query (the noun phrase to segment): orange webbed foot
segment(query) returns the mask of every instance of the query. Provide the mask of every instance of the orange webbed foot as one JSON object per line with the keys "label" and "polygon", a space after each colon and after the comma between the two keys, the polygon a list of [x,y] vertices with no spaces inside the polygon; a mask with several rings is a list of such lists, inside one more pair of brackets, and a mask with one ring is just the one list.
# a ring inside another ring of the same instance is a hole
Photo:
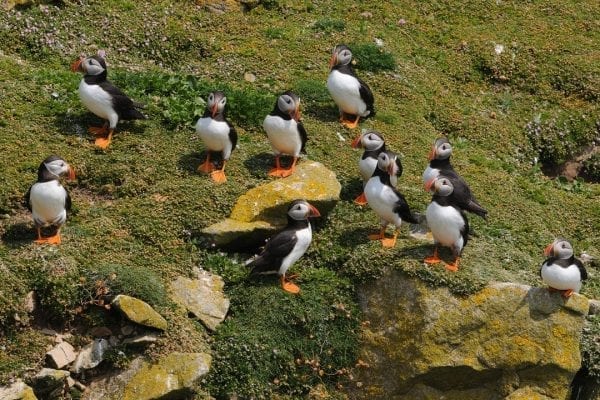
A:
{"label": "orange webbed foot", "polygon": [[39,244],[43,244],[60,245],[61,243],[61,238],[59,234],[54,234],[56,235],[44,238],[39,238],[34,241],[35,243]]}
{"label": "orange webbed foot", "polygon": [[282,170],[280,176],[283,178],[287,177],[291,175],[292,175],[295,170],[295,168],[293,167],[291,168],[286,170]]}
{"label": "orange webbed foot", "polygon": [[356,119],[353,121],[344,119],[342,122],[342,125],[349,129],[354,129],[358,126],[360,118],[360,116],[356,116]]}
{"label": "orange webbed foot", "polygon": [[438,257],[434,255],[430,256],[429,256],[424,259],[424,262],[428,264],[434,264],[442,262],[442,260]]}
{"label": "orange webbed foot", "polygon": [[300,288],[295,284],[291,281],[287,280],[285,276],[281,276],[280,278],[281,284],[282,289],[288,293],[297,294],[300,292]]}
{"label": "orange webbed foot", "polygon": [[111,138],[109,137],[97,137],[95,140],[95,145],[101,149],[103,149],[103,150],[108,148],[111,142]]}
{"label": "orange webbed foot", "polygon": [[217,183],[223,183],[227,181],[225,174],[223,170],[215,170],[217,171],[213,171],[210,175],[213,181]]}
{"label": "orange webbed foot", "polygon": [[371,240],[381,240],[385,239],[385,228],[382,229],[378,232],[380,233],[373,234],[369,234],[368,237]]}
{"label": "orange webbed foot", "polygon": [[268,176],[277,177],[283,177],[283,173],[287,171],[287,170],[281,168],[276,167],[269,170],[268,175]]}
{"label": "orange webbed foot", "polygon": [[364,192],[359,195],[359,196],[355,198],[354,203],[361,206],[368,204],[365,193]]}
{"label": "orange webbed foot", "polygon": [[396,242],[396,237],[392,237],[394,238],[382,238],[381,241],[383,247],[386,248],[392,248],[395,246]]}
{"label": "orange webbed foot", "polygon": [[567,290],[561,291],[561,294],[563,298],[567,299],[572,296],[572,294],[575,292],[571,289],[569,289]]}
{"label": "orange webbed foot", "polygon": [[445,268],[450,271],[452,272],[456,272],[458,271],[460,258],[456,258],[453,264],[445,264]]}
{"label": "orange webbed foot", "polygon": [[107,134],[108,132],[108,128],[107,126],[104,126],[100,127],[90,127],[88,128],[88,132],[96,136],[102,136]]}
{"label": "orange webbed foot", "polygon": [[208,173],[212,172],[215,169],[213,164],[212,164],[208,158],[207,159],[205,162],[198,166],[198,169],[197,169],[199,172]]}

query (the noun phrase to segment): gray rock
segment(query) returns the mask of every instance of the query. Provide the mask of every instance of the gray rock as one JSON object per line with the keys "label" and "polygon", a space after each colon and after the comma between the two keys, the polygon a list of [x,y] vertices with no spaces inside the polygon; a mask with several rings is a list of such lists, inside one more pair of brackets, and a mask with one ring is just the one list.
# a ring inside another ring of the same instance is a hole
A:
{"label": "gray rock", "polygon": [[37,301],[37,297],[34,291],[31,291],[26,294],[24,301],[24,308],[26,312],[31,314],[35,311],[36,311],[38,303]]}
{"label": "gray rock", "polygon": [[143,301],[130,296],[122,295],[118,295],[113,300],[111,304],[123,314],[126,318],[135,323],[157,329],[163,330],[167,330],[167,321],[149,305]]}
{"label": "gray rock", "polygon": [[0,399],[5,400],[37,400],[37,399],[32,388],[20,380],[8,386],[0,387]]}
{"label": "gray rock", "polygon": [[124,388],[131,379],[134,376],[147,364],[142,357],[137,357],[128,365],[127,369],[120,371],[115,371],[109,375],[102,375],[104,376],[92,380],[88,385],[88,389],[84,394],[83,399],[88,400],[122,400]]}
{"label": "gray rock", "polygon": [[52,399],[60,397],[67,387],[67,380],[71,374],[67,371],[48,368],[44,368],[33,377],[30,382],[29,382],[37,396],[43,399]]}
{"label": "gray rock", "polygon": [[104,360],[104,356],[107,350],[111,347],[107,339],[102,338],[100,339],[96,339],[91,343],[85,346],[80,352],[71,370],[76,373],[80,373],[84,370],[95,368],[97,366]]}
{"label": "gray rock", "polygon": [[156,333],[150,333],[148,334],[135,336],[130,338],[125,338],[127,339],[123,340],[123,344],[144,345],[152,343],[157,341],[158,339],[158,334]]}
{"label": "gray rock", "polygon": [[589,314],[592,315],[599,314],[600,312],[600,300],[592,299],[590,299],[589,302]]}
{"label": "gray rock", "polygon": [[76,354],[74,348],[67,342],[63,341],[57,345],[51,350],[46,354],[46,360],[47,364],[57,369],[60,369],[66,366],[72,362],[76,360]]}

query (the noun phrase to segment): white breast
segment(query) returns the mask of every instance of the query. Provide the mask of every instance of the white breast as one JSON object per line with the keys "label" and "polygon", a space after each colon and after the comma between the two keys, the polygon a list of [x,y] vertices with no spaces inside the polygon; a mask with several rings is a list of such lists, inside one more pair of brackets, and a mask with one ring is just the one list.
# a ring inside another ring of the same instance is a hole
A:
{"label": "white breast", "polygon": [[337,106],[346,113],[355,115],[366,116],[370,113],[360,95],[360,82],[354,77],[348,74],[342,73],[334,69],[329,75],[327,82],[328,89]]}
{"label": "white breast", "polygon": [[400,216],[394,212],[395,204],[398,200],[398,198],[391,187],[385,185],[381,182],[379,177],[373,177],[368,180],[364,190],[367,201],[369,205],[381,219],[387,223],[391,223],[398,228],[400,228],[402,221]]}
{"label": "white breast", "polygon": [[32,210],[32,216],[37,225],[47,225],[51,224],[60,225],[64,223],[66,219],[66,212],[65,208],[67,192],[57,180],[35,183],[32,187],[30,193],[30,203]]}
{"label": "white breast", "polygon": [[580,290],[582,285],[580,272],[578,268],[575,264],[572,264],[566,268],[560,266],[555,264],[550,264],[544,263],[541,269],[541,275],[544,282],[550,287],[561,290],[566,290],[570,289],[576,292]]}
{"label": "white breast", "polygon": [[465,221],[459,211],[450,206],[442,206],[433,200],[426,209],[426,217],[427,223],[432,233],[435,242],[448,247],[456,247],[456,250],[459,254],[463,244],[463,240],[461,232],[465,225]]}
{"label": "white breast", "polygon": [[278,274],[281,275],[285,274],[288,269],[299,259],[301,258],[308,248],[312,240],[312,229],[310,223],[309,223],[307,228],[301,229],[296,232],[297,241],[294,247],[288,256],[283,259]]}
{"label": "white breast", "polygon": [[426,183],[432,179],[436,178],[440,174],[440,170],[435,168],[432,168],[428,165],[422,175],[423,183]]}
{"label": "white breast", "polygon": [[212,151],[223,151],[227,146],[231,146],[229,138],[229,133],[230,129],[228,124],[223,121],[217,121],[209,117],[198,119],[196,126],[196,131],[199,135],[208,149]]}
{"label": "white breast", "polygon": [[297,157],[299,156],[302,146],[302,142],[298,130],[297,123],[294,119],[286,120],[277,116],[268,115],[263,122],[263,126],[275,154],[285,154]]}
{"label": "white breast", "polygon": [[370,157],[363,159],[361,158],[359,162],[359,168],[364,184],[372,177],[373,173],[377,167],[377,159]]}
{"label": "white breast", "polygon": [[113,130],[116,126],[118,121],[118,115],[114,109],[111,96],[98,85],[88,85],[83,78],[79,86],[79,93],[82,103],[94,114],[101,118],[109,121],[109,125]]}

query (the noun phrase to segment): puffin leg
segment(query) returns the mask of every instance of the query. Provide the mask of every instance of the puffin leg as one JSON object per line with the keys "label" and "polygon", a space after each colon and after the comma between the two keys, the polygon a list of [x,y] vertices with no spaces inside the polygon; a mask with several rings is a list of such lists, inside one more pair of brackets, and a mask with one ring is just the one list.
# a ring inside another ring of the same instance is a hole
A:
{"label": "puffin leg", "polygon": [[433,264],[442,262],[438,255],[438,249],[437,244],[434,249],[434,252],[432,256],[429,256],[424,259],[424,262],[428,264]]}
{"label": "puffin leg", "polygon": [[214,170],[214,167],[210,160],[210,151],[207,151],[207,154],[205,162],[198,166],[197,171],[200,172],[209,173]]}
{"label": "puffin leg", "polygon": [[104,122],[106,123],[101,127],[90,127],[88,128],[88,132],[96,136],[103,136],[107,134],[108,132],[108,122]]}
{"label": "puffin leg", "polygon": [[114,129],[110,129],[108,130],[108,134],[105,138],[100,136],[95,139],[95,145],[100,148],[102,149],[106,149],[110,145],[114,131]]}
{"label": "puffin leg", "polygon": [[216,170],[212,172],[211,173],[210,175],[213,181],[217,183],[223,183],[227,181],[224,171],[227,160],[223,160],[223,164],[221,169]]}
{"label": "puffin leg", "polygon": [[356,115],[356,119],[353,121],[347,121],[343,124],[349,129],[355,129],[358,125],[360,117],[359,115]]}
{"label": "puffin leg", "polygon": [[362,192],[359,196],[355,198],[354,203],[361,206],[365,205],[368,203],[364,192]]}
{"label": "puffin leg", "polygon": [[280,177],[282,177],[282,174],[285,170],[281,168],[280,159],[280,155],[276,155],[275,158],[275,167],[271,169],[268,173],[269,176]]}
{"label": "puffin leg", "polygon": [[298,158],[299,157],[293,157],[293,159],[292,164],[290,168],[286,170],[285,169],[281,171],[281,177],[287,177],[293,174]]}
{"label": "puffin leg", "polygon": [[383,238],[381,239],[382,245],[385,248],[392,248],[395,246],[399,232],[397,228],[394,232],[393,237],[391,238]]}
{"label": "puffin leg", "polygon": [[574,292],[572,289],[567,289],[569,290],[565,290],[561,291],[561,293],[562,297],[566,299],[570,297],[571,297]]}
{"label": "puffin leg", "polygon": [[382,226],[379,233],[377,234],[372,234],[368,235],[368,238],[371,240],[381,240],[385,238],[385,227]]}
{"label": "puffin leg", "polygon": [[283,290],[289,293],[296,294],[300,293],[300,288],[295,284],[294,283],[287,280],[284,273],[280,278],[281,286]]}
{"label": "puffin leg", "polygon": [[44,238],[41,235],[41,228],[39,227],[37,228],[38,234],[38,239],[34,241],[36,242],[34,243],[41,244],[54,244],[56,245],[61,244],[60,232],[60,228],[57,229],[56,233],[52,236]]}
{"label": "puffin leg", "polygon": [[37,239],[33,241],[38,244],[48,243],[47,242],[47,238],[43,238],[41,234],[41,227],[36,225]]}
{"label": "puffin leg", "polygon": [[446,264],[445,267],[448,270],[454,272],[458,271],[460,257],[456,257],[453,263],[451,264]]}

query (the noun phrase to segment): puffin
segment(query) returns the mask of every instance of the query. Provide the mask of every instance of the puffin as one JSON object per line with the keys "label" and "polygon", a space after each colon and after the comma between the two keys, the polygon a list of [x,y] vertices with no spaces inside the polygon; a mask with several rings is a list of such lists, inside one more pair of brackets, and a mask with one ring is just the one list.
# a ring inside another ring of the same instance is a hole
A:
{"label": "puffin", "polygon": [[110,145],[114,131],[119,120],[147,119],[138,109],[143,108],[142,104],[133,101],[117,87],[107,80],[107,69],[104,51],[99,51],[97,55],[88,57],[82,56],[71,64],[71,71],[85,74],[79,85],[79,93],[82,103],[94,114],[106,121],[102,127],[90,127],[88,131],[96,136],[95,145],[102,149],[106,149]]}
{"label": "puffin", "polygon": [[443,137],[435,141],[429,153],[429,163],[422,176],[424,184],[425,190],[429,192],[435,178],[441,174],[448,179],[449,179],[453,186],[453,196],[456,203],[461,209],[475,214],[486,220],[488,211],[479,204],[466,181],[456,172],[450,162],[450,157],[452,153],[452,147],[447,138]]}
{"label": "puffin", "polygon": [[[61,185],[60,180],[61,176],[66,176],[68,180],[73,180],[76,178],[74,169],[62,158],[55,155],[51,155],[42,161],[38,169],[38,177],[36,182],[30,187],[25,196],[25,205],[31,211],[37,234],[37,238],[34,243],[43,244],[50,244],[57,245],[61,243],[60,230],[67,218],[67,213],[71,208],[71,199],[69,194],[65,188]],[[46,237],[42,237],[41,227],[52,226],[57,228],[53,236]]]}
{"label": "puffin", "polygon": [[[199,118],[195,126],[196,130],[203,142],[207,150],[207,154],[205,162],[198,167],[198,171],[202,172],[209,173],[213,181],[219,183],[226,182],[226,177],[224,172],[225,166],[232,152],[236,147],[238,137],[234,127],[227,120],[225,116],[225,108],[227,101],[225,94],[221,91],[213,91],[208,96],[206,110],[201,118]],[[221,152],[222,156],[222,167],[216,170],[210,159],[211,152]]]}
{"label": "puffin", "polygon": [[587,272],[581,261],[575,257],[572,245],[565,238],[557,238],[545,248],[544,255],[548,257],[542,265],[540,269],[540,275],[544,283],[548,285],[550,291],[560,291],[564,298],[570,297],[574,292],[578,293],[582,285],[582,281],[588,278]]}
{"label": "puffin", "polygon": [[328,90],[339,109],[340,121],[343,125],[350,129],[354,129],[358,124],[361,117],[366,118],[375,116],[374,102],[374,98],[370,88],[367,84],[357,77],[351,65],[352,57],[352,52],[346,45],[340,44],[335,47],[329,64],[330,72],[327,81],[327,86]]}
{"label": "puffin", "polygon": [[445,264],[445,268],[454,272],[458,270],[461,253],[468,241],[469,226],[467,217],[463,210],[456,204],[456,200],[454,194],[454,187],[450,179],[440,174],[430,185],[430,189],[433,193],[432,199],[426,210],[426,219],[433,236],[435,246],[433,255],[425,258],[424,262],[428,264],[433,264],[442,262],[438,255],[438,245],[450,247],[455,258],[453,264]]}
{"label": "puffin", "polygon": [[300,289],[297,285],[290,281],[290,277],[286,277],[286,272],[295,262],[301,258],[308,248],[312,240],[312,229],[308,218],[315,217],[320,217],[319,211],[313,206],[305,200],[294,200],[288,208],[287,215],[288,223],[284,229],[273,236],[268,240],[262,252],[253,260],[248,265],[251,270],[250,275],[263,274],[278,274],[281,286],[284,291],[294,294],[300,293]]}
{"label": "puffin", "polygon": [[[290,91],[286,91],[278,97],[273,110],[270,114],[266,116],[263,122],[263,126],[275,156],[275,167],[269,171],[268,175],[276,177],[285,177],[289,176],[293,173],[300,154],[305,152],[305,146],[308,139],[306,131],[300,119],[300,99],[297,95]],[[284,169],[281,167],[280,158],[282,154],[291,155],[293,159],[290,169]]]}
{"label": "puffin", "polygon": [[[389,156],[387,152],[379,153],[377,167],[373,173],[372,177],[368,180],[364,188],[365,197],[370,207],[377,213],[381,220],[381,228],[378,234],[369,235],[369,239],[374,240],[381,240],[383,247],[394,247],[403,220],[412,223],[418,223],[417,219],[413,215],[404,197],[391,183],[390,177],[395,174],[397,166],[392,157]],[[386,226],[391,223],[396,227],[392,238],[386,238],[385,235]]]}

